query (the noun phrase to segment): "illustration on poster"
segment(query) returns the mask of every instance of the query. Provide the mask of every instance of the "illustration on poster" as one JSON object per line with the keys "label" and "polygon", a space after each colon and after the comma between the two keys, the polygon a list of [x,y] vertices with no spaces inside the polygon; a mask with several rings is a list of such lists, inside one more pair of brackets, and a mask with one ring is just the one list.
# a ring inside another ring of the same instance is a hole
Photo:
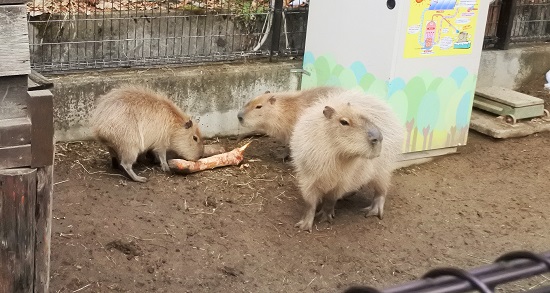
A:
{"label": "illustration on poster", "polygon": [[409,14],[408,26],[408,30],[405,42],[404,58],[413,58],[431,56],[447,56],[471,53],[472,41],[476,25],[478,10],[478,4],[479,0],[409,0],[412,2]]}

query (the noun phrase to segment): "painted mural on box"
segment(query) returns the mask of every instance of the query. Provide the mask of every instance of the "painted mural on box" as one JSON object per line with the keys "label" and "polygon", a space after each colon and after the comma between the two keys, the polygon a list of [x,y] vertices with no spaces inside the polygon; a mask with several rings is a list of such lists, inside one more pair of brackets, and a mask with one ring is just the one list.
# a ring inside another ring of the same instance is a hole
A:
{"label": "painted mural on box", "polygon": [[411,4],[409,12],[408,23],[405,42],[404,53],[404,58],[411,58],[435,56],[447,56],[467,54],[471,54],[478,12],[479,0],[410,0]]}
{"label": "painted mural on box", "polygon": [[401,119],[407,130],[407,136],[404,142],[403,151],[410,152],[448,147],[460,145],[466,142],[476,80],[476,75],[470,73],[463,67],[456,67],[449,76],[435,76],[429,71],[423,71],[410,79],[395,78],[390,81],[383,80],[370,73],[360,61],[346,66],[337,63],[333,57],[327,55],[315,57],[310,51],[304,55],[303,68],[311,74],[303,76],[302,87],[304,89],[316,86],[329,85],[339,86],[349,89],[357,89],[376,96],[387,101]]}

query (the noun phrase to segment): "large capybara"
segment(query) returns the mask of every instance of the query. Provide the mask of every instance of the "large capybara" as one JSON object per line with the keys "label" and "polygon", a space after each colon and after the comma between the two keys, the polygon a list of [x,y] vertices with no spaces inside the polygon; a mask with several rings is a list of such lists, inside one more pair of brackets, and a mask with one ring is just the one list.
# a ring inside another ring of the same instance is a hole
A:
{"label": "large capybara", "polygon": [[91,114],[91,124],[96,138],[106,146],[111,156],[114,168],[120,166],[132,180],[140,182],[146,182],[146,178],[138,176],[134,173],[132,166],[136,161],[138,155],[150,150],[155,154],[164,172],[170,171],[166,158],[166,150],[173,150],[177,155],[189,160],[197,160],[203,155],[204,147],[200,131],[196,123],[170,100],[163,94],[142,86],[130,85],[125,85],[114,89],[99,98],[96,107]]}
{"label": "large capybara", "polygon": [[306,205],[305,213],[296,226],[303,230],[311,231],[317,205],[323,203],[318,215],[321,221],[333,222],[334,208],[336,201],[345,195],[356,191],[370,182],[376,194],[371,205],[364,209],[367,216],[377,216],[382,219],[385,199],[396,162],[401,153],[404,129],[401,123],[387,103],[380,99],[355,91],[345,91],[331,94],[305,110],[297,122],[290,143],[291,154],[301,192]]}
{"label": "large capybara", "polygon": [[344,91],[341,88],[324,86],[300,91],[277,92],[275,93],[267,92],[250,100],[241,110],[238,114],[238,119],[241,125],[250,129],[252,132],[264,134],[275,138],[285,144],[288,145],[294,126],[298,118],[305,109],[328,94],[333,92]]}

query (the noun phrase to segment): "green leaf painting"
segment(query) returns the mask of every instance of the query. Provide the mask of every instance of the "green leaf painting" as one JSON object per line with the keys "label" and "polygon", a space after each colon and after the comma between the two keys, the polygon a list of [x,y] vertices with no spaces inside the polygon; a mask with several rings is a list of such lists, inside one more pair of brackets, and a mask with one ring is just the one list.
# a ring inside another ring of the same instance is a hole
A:
{"label": "green leaf painting", "polygon": [[465,144],[471,112],[477,76],[463,67],[457,67],[447,76],[437,76],[430,70],[419,71],[416,75],[408,80],[397,77],[389,81],[378,77],[367,69],[362,62],[357,61],[348,66],[338,64],[332,56],[321,56],[315,57],[310,51],[304,54],[303,67],[310,75],[304,75],[301,88],[305,89],[317,86],[330,85],[338,86],[348,89],[357,89],[386,101],[390,105],[406,128],[406,135],[404,139],[403,152],[410,152],[449,147]]}

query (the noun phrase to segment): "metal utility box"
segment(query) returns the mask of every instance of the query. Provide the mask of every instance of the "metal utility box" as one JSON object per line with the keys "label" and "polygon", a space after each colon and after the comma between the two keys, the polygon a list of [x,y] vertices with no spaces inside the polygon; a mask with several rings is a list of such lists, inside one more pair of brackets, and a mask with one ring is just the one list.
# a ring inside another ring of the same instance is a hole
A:
{"label": "metal utility box", "polygon": [[474,107],[499,115],[504,116],[508,123],[515,124],[517,120],[545,116],[549,116],[548,111],[544,109],[544,101],[541,99],[509,89],[495,86],[477,89],[474,101]]}
{"label": "metal utility box", "polygon": [[403,148],[405,159],[432,156],[456,151],[456,147],[466,143],[483,41],[489,1],[473,0],[428,0],[382,1],[345,0],[341,1],[310,1],[308,27],[303,67],[305,74],[302,78],[302,89],[324,85],[336,85],[351,89],[359,89],[387,101],[401,119],[407,131]]}

